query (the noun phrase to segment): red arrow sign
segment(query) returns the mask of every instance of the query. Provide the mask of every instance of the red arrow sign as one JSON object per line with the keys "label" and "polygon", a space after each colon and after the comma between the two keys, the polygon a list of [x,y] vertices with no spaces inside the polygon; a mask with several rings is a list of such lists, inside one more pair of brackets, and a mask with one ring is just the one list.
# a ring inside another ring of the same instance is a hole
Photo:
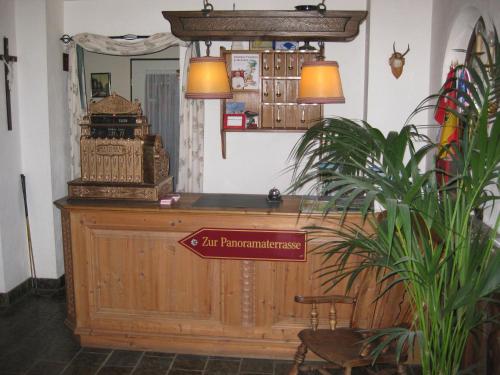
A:
{"label": "red arrow sign", "polygon": [[203,228],[178,241],[179,243],[200,256],[206,258],[240,259],[263,260],[306,261],[306,232],[300,231],[260,230],[229,229]]}

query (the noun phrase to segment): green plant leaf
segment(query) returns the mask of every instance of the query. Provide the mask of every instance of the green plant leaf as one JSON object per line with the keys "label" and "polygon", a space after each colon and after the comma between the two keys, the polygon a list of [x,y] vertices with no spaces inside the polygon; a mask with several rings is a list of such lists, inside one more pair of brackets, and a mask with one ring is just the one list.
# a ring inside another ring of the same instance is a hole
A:
{"label": "green plant leaf", "polygon": [[[316,228],[310,232],[319,242],[314,252],[324,258],[318,273],[326,290],[343,284],[352,289],[366,271],[373,275],[379,284],[377,299],[402,286],[413,310],[411,331],[389,331],[374,338],[378,340],[373,355],[379,355],[390,342],[396,340],[395,349],[398,354],[415,344],[419,344],[424,374],[458,374],[462,355],[471,331],[489,317],[477,304],[492,301],[491,294],[500,291],[500,253],[494,251],[494,237],[500,226],[500,218],[488,232],[475,224],[474,213],[498,203],[500,186],[500,43],[495,29],[495,60],[487,50],[486,58],[473,54],[466,67],[472,82],[461,82],[460,65],[449,82],[460,82],[457,94],[447,87],[421,101],[401,129],[386,135],[365,122],[335,117],[323,120],[307,131],[294,148],[292,156],[294,177],[292,191],[313,185],[310,191],[320,191],[329,202],[325,214],[334,209],[342,209],[340,226]],[[436,109],[438,101],[445,98],[456,107],[446,111],[460,120],[460,140],[441,147],[423,134],[432,124],[421,127],[410,124],[418,113]],[[359,210],[362,217],[360,226],[344,219],[358,198],[362,200]],[[448,157],[451,168],[445,171],[433,166],[421,171],[424,160],[434,165],[436,158]],[[379,202],[385,212],[372,212],[373,202]]]}

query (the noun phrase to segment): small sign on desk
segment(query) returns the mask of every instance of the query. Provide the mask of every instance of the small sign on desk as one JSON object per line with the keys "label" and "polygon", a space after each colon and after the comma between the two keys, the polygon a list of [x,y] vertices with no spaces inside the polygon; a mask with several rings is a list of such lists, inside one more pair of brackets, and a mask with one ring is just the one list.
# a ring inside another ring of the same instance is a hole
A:
{"label": "small sign on desk", "polygon": [[307,257],[307,252],[306,231],[257,230],[214,228],[203,228],[178,241],[180,244],[204,258],[259,260],[288,261],[305,262]]}

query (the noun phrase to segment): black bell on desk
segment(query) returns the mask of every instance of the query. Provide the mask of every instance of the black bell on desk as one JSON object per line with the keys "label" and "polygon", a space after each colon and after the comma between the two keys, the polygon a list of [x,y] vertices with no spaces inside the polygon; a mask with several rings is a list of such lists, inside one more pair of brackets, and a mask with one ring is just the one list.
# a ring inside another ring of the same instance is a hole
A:
{"label": "black bell on desk", "polygon": [[268,203],[278,204],[281,203],[282,200],[280,191],[277,188],[273,187],[269,192],[267,198]]}

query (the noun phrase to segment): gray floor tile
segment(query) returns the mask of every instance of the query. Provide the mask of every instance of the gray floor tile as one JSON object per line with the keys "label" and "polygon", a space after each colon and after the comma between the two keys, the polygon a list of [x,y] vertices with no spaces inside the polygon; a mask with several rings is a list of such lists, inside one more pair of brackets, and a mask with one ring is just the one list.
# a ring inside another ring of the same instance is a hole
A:
{"label": "gray floor tile", "polygon": [[254,359],[242,358],[241,371],[243,373],[273,374],[273,367],[273,361],[265,359]]}
{"label": "gray floor tile", "polygon": [[144,355],[146,356],[161,357],[173,357],[177,354],[173,353],[165,352],[160,352],[146,351]]}
{"label": "gray floor tile", "polygon": [[168,357],[148,356],[144,356],[140,361],[137,367],[137,369],[150,369],[163,370],[167,371],[170,368],[173,361],[173,357]]}
{"label": "gray floor tile", "polygon": [[80,366],[74,366],[72,365],[67,368],[66,368],[62,374],[63,375],[95,375],[98,369],[98,367]]}
{"label": "gray floor tile", "polygon": [[105,365],[106,367],[110,366],[125,367],[132,367],[136,366],[136,365],[143,354],[143,352],[136,351],[120,350],[114,350],[111,354],[110,358],[106,361]]}
{"label": "gray floor tile", "polygon": [[241,360],[241,358],[239,357],[220,356],[219,356],[208,356],[208,359],[211,360]]}
{"label": "gray floor tile", "polygon": [[61,373],[66,366],[66,364],[64,363],[41,360],[34,364],[30,369],[26,375],[56,375]]}
{"label": "gray floor tile", "polygon": [[162,371],[164,370],[152,369],[137,368],[133,373],[133,375],[163,375],[167,374],[168,370]]}
{"label": "gray floor tile", "polygon": [[288,375],[289,372],[293,364],[293,362],[291,361],[274,361],[274,375]]}
{"label": "gray floor tile", "polygon": [[208,357],[204,356],[190,355],[180,354],[175,357],[172,369],[193,370],[200,371],[204,370]]}
{"label": "gray floor tile", "polygon": [[205,375],[218,375],[237,374],[239,371],[241,360],[237,359],[223,359],[219,358],[215,359],[210,358],[207,363],[205,371]]}
{"label": "gray floor tile", "polygon": [[101,367],[99,371],[98,370],[97,375],[127,375],[131,374],[134,368],[132,367]]}
{"label": "gray floor tile", "polygon": [[59,362],[68,362],[72,360],[77,354],[80,350],[80,346],[74,341],[72,340],[65,342],[59,341],[50,343],[42,354],[40,358],[48,361]]}
{"label": "gray floor tile", "polygon": [[86,347],[82,347],[82,351],[84,352],[97,353],[111,353],[112,351],[112,349],[106,348],[102,348]]}
{"label": "gray floor tile", "polygon": [[17,350],[6,354],[0,357],[0,367],[3,372],[8,373],[25,373],[28,369],[34,365],[38,358],[33,358],[30,353],[24,350],[18,349]]}
{"label": "gray floor tile", "polygon": [[103,364],[106,359],[108,355],[103,353],[91,353],[80,351],[76,357],[71,361],[70,365],[77,367],[99,367]]}

